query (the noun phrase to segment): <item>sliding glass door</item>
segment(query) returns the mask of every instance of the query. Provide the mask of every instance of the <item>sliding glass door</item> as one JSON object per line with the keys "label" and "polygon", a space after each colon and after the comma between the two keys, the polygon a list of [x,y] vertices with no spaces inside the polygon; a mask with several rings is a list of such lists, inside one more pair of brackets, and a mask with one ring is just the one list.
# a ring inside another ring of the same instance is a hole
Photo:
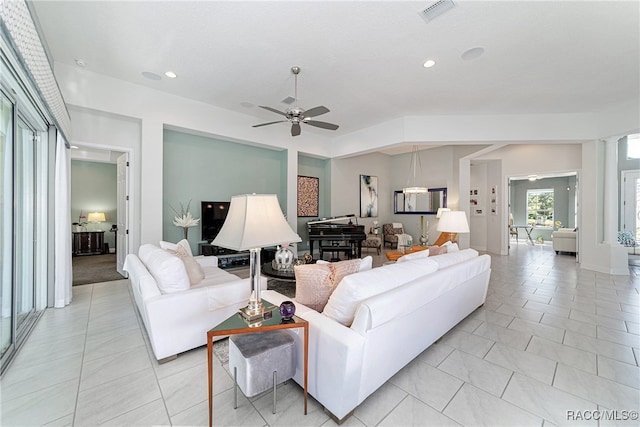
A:
{"label": "sliding glass door", "polygon": [[0,289],[1,310],[0,317],[0,345],[2,361],[2,370],[26,336],[46,303],[46,274],[37,271],[37,266],[42,264],[41,260],[47,256],[46,246],[47,238],[46,218],[48,210],[44,195],[48,194],[47,171],[48,150],[46,142],[46,125],[37,116],[21,113],[21,105],[0,88],[0,191],[0,277],[2,281]]}
{"label": "sliding glass door", "polygon": [[14,340],[13,333],[13,311],[12,307],[13,295],[12,289],[13,285],[13,260],[12,253],[13,231],[13,202],[12,198],[13,190],[13,157],[12,153],[13,143],[13,103],[0,91],[0,171],[0,189],[1,193],[0,202],[0,275],[1,282],[0,295],[1,302],[0,331],[0,343],[1,355],[5,354],[10,348]]}
{"label": "sliding glass door", "polygon": [[26,326],[29,315],[33,313],[35,305],[35,271],[34,267],[35,233],[35,205],[36,189],[35,184],[36,160],[36,134],[24,121],[19,119],[15,141],[14,203],[15,207],[14,227],[15,235],[15,273],[16,323],[18,334]]}

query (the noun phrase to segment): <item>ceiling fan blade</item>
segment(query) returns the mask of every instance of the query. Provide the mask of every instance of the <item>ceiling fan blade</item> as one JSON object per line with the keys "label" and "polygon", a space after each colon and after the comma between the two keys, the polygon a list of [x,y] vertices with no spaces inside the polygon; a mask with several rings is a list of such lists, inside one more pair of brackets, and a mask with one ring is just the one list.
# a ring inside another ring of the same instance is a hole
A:
{"label": "ceiling fan blade", "polygon": [[287,120],[279,120],[281,121],[276,121],[270,122],[254,125],[251,127],[259,127],[273,124],[287,122]]}
{"label": "ceiling fan blade", "polygon": [[307,110],[303,113],[304,117],[313,117],[328,113],[330,111],[327,107],[323,106],[318,106]]}
{"label": "ceiling fan blade", "polygon": [[275,113],[286,117],[286,113],[267,106],[261,106],[259,107]]}
{"label": "ceiling fan blade", "polygon": [[291,134],[292,136],[296,136],[300,135],[301,131],[301,128],[299,123],[293,123],[291,129]]}
{"label": "ceiling fan blade", "polygon": [[330,130],[337,130],[340,126],[335,124],[325,122],[309,120],[309,121],[305,120],[304,123],[317,127]]}

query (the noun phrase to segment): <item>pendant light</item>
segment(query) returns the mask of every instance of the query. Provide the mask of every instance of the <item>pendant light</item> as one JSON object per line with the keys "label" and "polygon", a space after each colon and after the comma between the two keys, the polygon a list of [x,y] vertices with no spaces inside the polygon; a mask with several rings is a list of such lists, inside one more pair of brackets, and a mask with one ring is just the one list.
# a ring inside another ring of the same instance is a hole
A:
{"label": "pendant light", "polygon": [[422,171],[420,159],[418,152],[418,146],[414,144],[412,152],[409,171],[409,175],[407,181],[407,186],[403,190],[403,194],[424,194],[428,192],[427,187],[421,186],[416,186],[416,175],[419,167],[420,171],[420,175],[422,175]]}

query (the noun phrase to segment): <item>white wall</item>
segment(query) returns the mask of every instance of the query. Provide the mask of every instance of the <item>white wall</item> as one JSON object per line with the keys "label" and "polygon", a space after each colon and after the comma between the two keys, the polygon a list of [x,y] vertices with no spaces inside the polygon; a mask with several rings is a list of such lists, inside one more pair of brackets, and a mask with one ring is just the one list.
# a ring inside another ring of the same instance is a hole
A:
{"label": "white wall", "polygon": [[358,218],[358,224],[365,225],[366,233],[373,225],[373,221],[378,219],[380,227],[391,218],[393,207],[391,203],[393,191],[392,182],[392,172],[390,156],[379,153],[374,153],[341,159],[332,159],[331,164],[331,216],[335,216],[347,214],[354,214],[359,217],[360,210],[359,187],[360,175],[372,175],[378,177],[378,218]]}
{"label": "white wall", "polygon": [[[489,214],[489,199],[487,179],[487,171],[488,167],[486,161],[478,164],[471,164],[470,174],[471,180],[471,191],[474,191],[474,195],[469,194],[469,198],[477,201],[478,205],[471,205],[468,214],[470,230],[470,246],[475,249],[483,251],[487,249],[487,218]],[[477,213],[480,209],[482,213]],[[476,190],[478,194],[475,194]]]}

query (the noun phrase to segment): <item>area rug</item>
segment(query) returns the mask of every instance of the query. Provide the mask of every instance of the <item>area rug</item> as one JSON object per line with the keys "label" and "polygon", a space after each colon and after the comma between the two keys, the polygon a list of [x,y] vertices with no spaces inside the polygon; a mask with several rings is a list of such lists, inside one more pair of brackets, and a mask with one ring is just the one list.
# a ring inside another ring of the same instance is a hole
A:
{"label": "area rug", "polygon": [[73,286],[94,283],[118,280],[125,278],[116,271],[116,254],[106,254],[102,255],[79,256],[72,258],[73,278]]}

